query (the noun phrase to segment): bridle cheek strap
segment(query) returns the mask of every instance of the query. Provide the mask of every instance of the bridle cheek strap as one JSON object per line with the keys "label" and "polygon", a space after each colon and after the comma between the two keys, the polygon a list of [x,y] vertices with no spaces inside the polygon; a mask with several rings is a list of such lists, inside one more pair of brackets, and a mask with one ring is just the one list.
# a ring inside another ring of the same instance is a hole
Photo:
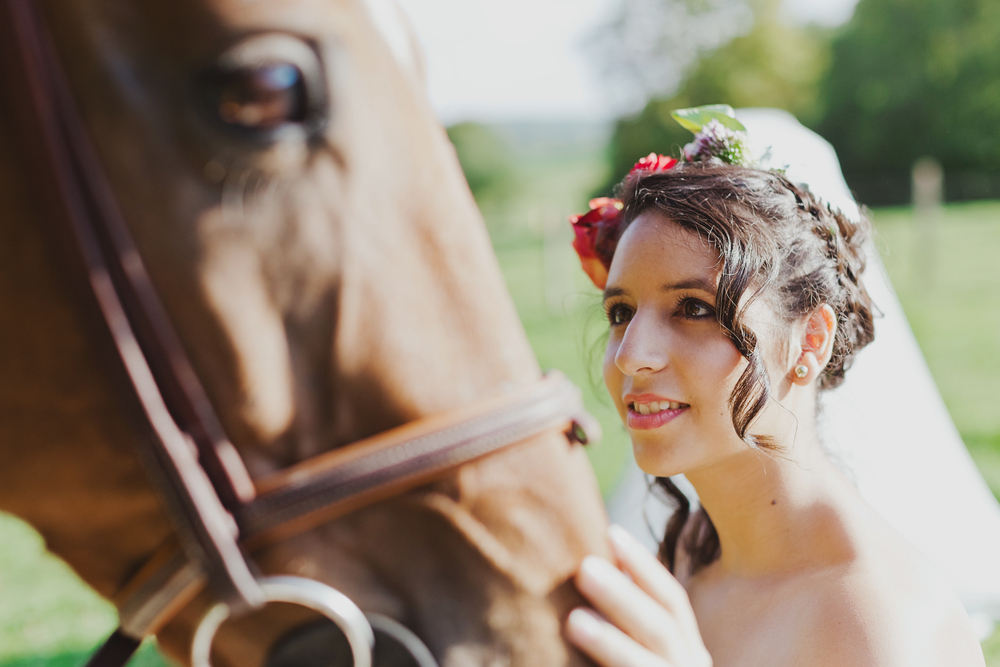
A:
{"label": "bridle cheek strap", "polygon": [[17,123],[34,161],[34,179],[43,189],[51,235],[66,252],[68,266],[80,269],[74,277],[90,289],[80,293],[92,303],[113,346],[125,395],[134,397],[148,425],[149,441],[139,451],[168,507],[187,556],[207,573],[218,596],[237,607],[251,608],[263,603],[264,597],[238,545],[232,510],[253,497],[253,485],[233,446],[228,442],[152,284],[120,213],[60,68],[50,39],[34,0],[0,0],[0,55],[3,59],[5,92],[18,114]]}

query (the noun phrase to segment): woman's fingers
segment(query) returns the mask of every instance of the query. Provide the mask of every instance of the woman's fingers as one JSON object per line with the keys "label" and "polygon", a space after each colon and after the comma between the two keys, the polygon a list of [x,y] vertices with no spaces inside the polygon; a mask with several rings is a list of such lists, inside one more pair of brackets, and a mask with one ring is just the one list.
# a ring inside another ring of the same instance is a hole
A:
{"label": "woman's fingers", "polygon": [[577,587],[596,609],[602,613],[608,620],[646,648],[659,655],[668,656],[676,655],[678,651],[683,654],[683,647],[687,642],[682,633],[682,627],[668,610],[608,561],[595,556],[588,556],[583,562],[576,578]]}
{"label": "woman's fingers", "polygon": [[612,525],[608,532],[613,551],[625,573],[629,575],[638,586],[657,602],[671,612],[687,633],[699,633],[697,623],[687,593],[681,585],[659,561],[655,556],[651,553],[625,529],[617,525]]}
{"label": "woman's fingers", "polygon": [[657,656],[593,612],[583,608],[577,608],[570,613],[567,622],[567,635],[572,643],[603,667],[673,667],[671,663]]}
{"label": "woman's fingers", "polygon": [[[578,610],[572,612],[570,628],[574,642],[603,665],[631,665],[670,664],[688,667],[711,665],[713,661],[704,646],[686,591],[646,548],[620,527],[613,527],[609,532],[613,550],[619,561],[621,570],[605,560],[594,556],[585,558],[576,577],[577,588],[605,618]],[[650,663],[650,656],[659,656],[660,663]]]}

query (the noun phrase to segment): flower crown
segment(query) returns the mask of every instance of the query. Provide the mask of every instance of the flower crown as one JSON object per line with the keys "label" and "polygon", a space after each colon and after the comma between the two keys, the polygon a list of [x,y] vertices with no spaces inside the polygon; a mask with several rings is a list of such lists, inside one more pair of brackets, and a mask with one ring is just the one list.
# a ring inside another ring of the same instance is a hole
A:
{"label": "flower crown", "polygon": [[[694,108],[671,111],[672,117],[695,135],[693,141],[682,148],[682,159],[686,162],[708,162],[716,160],[738,166],[756,166],[750,155],[746,129],[735,117],[735,111],[728,105],[708,105]],[[575,235],[573,246],[579,256],[583,269],[597,288],[603,290],[607,282],[608,272],[617,242],[623,204],[619,199],[604,197],[590,200],[588,213],[570,216]],[[675,158],[651,153],[634,164],[628,175],[638,172],[657,172],[670,170],[681,161]]]}

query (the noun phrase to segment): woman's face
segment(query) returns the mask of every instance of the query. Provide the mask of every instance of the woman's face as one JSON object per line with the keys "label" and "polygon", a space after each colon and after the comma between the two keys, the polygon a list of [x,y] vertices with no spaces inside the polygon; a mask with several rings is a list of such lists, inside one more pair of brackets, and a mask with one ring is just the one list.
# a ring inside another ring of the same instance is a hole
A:
{"label": "woman's face", "polygon": [[[638,466],[650,474],[666,476],[693,471],[749,449],[735,432],[728,402],[736,382],[747,365],[715,318],[716,288],[722,267],[718,252],[704,240],[654,211],[646,211],[636,218],[621,237],[610,268],[604,303],[611,327],[604,363],[604,377],[608,390],[629,432]],[[752,326],[754,305],[747,322]]]}

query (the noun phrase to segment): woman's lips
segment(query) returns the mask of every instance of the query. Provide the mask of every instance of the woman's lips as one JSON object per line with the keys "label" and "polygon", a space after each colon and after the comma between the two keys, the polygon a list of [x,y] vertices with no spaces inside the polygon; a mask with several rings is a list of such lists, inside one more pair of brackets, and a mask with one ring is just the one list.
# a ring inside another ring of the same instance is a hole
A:
{"label": "woman's lips", "polygon": [[641,396],[627,395],[624,399],[628,409],[626,424],[628,428],[636,430],[645,430],[654,429],[662,426],[684,413],[690,406],[684,403],[655,395],[647,394]]}

